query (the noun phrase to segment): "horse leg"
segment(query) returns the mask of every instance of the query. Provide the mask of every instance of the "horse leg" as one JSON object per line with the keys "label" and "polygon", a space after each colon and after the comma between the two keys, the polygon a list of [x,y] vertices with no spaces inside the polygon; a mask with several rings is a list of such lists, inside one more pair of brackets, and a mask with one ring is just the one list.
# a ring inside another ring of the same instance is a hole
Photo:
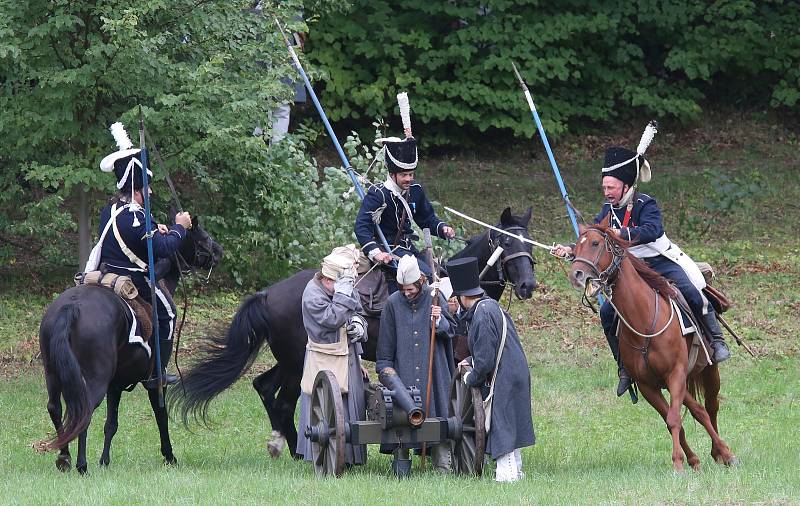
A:
{"label": "horse leg", "polygon": [[280,429],[286,438],[292,457],[297,459],[302,457],[296,453],[298,433],[295,426],[294,419],[297,403],[301,393],[300,388],[301,376],[294,374],[285,375],[277,399],[277,406],[279,414]]}
{"label": "horse leg", "polygon": [[[63,421],[62,420],[62,406],[60,398],[61,392],[54,377],[47,373],[46,385],[47,383],[48,397],[47,409],[57,434],[61,433]],[[59,454],[56,461],[56,466],[59,471],[66,472],[70,470],[71,466],[71,456],[69,452],[69,444],[62,446],[59,450]]]}
{"label": "horse leg", "polygon": [[81,432],[78,439],[78,455],[76,463],[76,469],[81,475],[85,475],[88,471],[88,468],[86,454],[87,438],[88,428]]}
{"label": "horse leg", "polygon": [[[177,465],[177,460],[174,456],[168,429],[168,411],[167,413],[166,402],[163,407],[159,405],[158,389],[147,389],[149,399],[156,421],[159,431],[161,449],[161,453],[164,458],[165,464],[172,465]],[[166,390],[163,394],[166,395]]]}
{"label": "horse leg", "polygon": [[683,454],[680,443],[680,434],[681,428],[679,407],[683,403],[676,400],[677,393],[670,389],[671,401],[669,405],[659,388],[640,382],[639,387],[640,391],[645,398],[658,412],[664,420],[673,439],[673,446],[672,457],[673,467],[676,472],[683,472]]}
{"label": "horse leg", "polygon": [[255,378],[252,383],[253,387],[257,392],[265,408],[273,430],[271,436],[267,442],[267,447],[269,455],[273,458],[278,458],[282,452],[286,442],[286,438],[280,429],[281,425],[275,404],[276,400],[275,397],[282,379],[281,368],[280,364],[278,364]]}
{"label": "horse leg", "polygon": [[705,428],[712,441],[711,455],[716,462],[731,466],[735,466],[739,464],[737,457],[733,454],[729,447],[719,435],[717,425],[717,414],[719,407],[718,395],[720,387],[720,383],[718,367],[714,365],[705,368],[702,373],[705,401],[705,408],[692,397],[687,396],[687,406],[695,419]]}
{"label": "horse leg", "polygon": [[107,412],[106,421],[104,427],[104,444],[102,453],[99,464],[101,466],[108,466],[110,463],[110,449],[112,440],[118,429],[118,413],[122,390],[118,386],[112,385],[109,389],[106,399],[107,407]]}

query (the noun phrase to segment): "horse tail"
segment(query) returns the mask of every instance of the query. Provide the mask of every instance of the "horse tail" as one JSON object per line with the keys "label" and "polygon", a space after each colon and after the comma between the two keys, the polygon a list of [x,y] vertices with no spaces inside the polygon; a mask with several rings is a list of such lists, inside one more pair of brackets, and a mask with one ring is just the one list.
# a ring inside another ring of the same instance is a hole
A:
{"label": "horse tail", "polygon": [[703,378],[703,373],[697,374],[690,374],[687,378],[687,392],[698,402],[703,403],[703,397],[705,394],[705,388]]}
{"label": "horse tail", "polygon": [[241,304],[225,334],[212,332],[206,338],[200,349],[203,358],[183,377],[181,384],[170,393],[170,399],[179,407],[184,425],[188,424],[189,414],[195,419],[206,423],[208,406],[217,395],[232,385],[251,367],[262,347],[264,342],[268,340],[270,327],[266,307],[266,290],[250,296]]}
{"label": "horse tail", "polygon": [[49,370],[54,372],[59,382],[66,409],[62,428],[52,442],[47,445],[53,449],[61,448],[77,437],[83,431],[88,427],[92,412],[90,408],[86,386],[79,364],[70,346],[70,335],[75,322],[80,314],[79,308],[73,304],[67,304],[58,310],[51,332],[47,353],[46,362]]}

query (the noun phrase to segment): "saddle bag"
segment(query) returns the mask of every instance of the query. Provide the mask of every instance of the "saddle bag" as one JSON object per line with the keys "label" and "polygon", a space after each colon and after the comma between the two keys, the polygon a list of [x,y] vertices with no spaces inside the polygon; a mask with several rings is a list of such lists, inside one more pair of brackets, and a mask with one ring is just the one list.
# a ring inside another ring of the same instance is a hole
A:
{"label": "saddle bag", "polygon": [[713,269],[710,264],[703,262],[695,262],[706,280],[706,286],[703,290],[703,293],[712,305],[717,313],[723,313],[729,310],[732,306],[732,302],[726,295],[710,284],[715,276]]}
{"label": "saddle bag", "polygon": [[388,290],[388,284],[382,271],[378,269],[374,269],[360,277],[355,287],[359,295],[362,307],[366,315],[373,317],[380,317],[381,312],[389,295]]}
{"label": "saddle bag", "polygon": [[138,291],[130,277],[111,273],[104,273],[100,271],[79,272],[74,276],[75,286],[84,284],[104,286],[110,288],[119,296],[127,300],[134,300],[138,295]]}

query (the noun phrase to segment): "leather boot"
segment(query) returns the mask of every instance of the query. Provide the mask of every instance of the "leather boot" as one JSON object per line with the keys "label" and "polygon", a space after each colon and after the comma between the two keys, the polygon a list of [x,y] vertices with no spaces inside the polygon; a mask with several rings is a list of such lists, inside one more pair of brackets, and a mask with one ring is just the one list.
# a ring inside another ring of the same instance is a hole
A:
{"label": "leather boot", "polygon": [[[162,367],[162,383],[164,386],[173,385],[178,382],[178,377],[174,375],[166,373],[166,366],[169,362],[172,352],[172,340],[160,340],[160,355]],[[148,389],[156,389],[158,386],[158,378],[157,371],[153,370],[151,377],[141,382],[143,386]]]}
{"label": "leather boot", "polygon": [[620,397],[632,386],[632,379],[622,364],[619,352],[619,341],[617,336],[609,332],[606,336],[608,343],[618,367],[619,382],[617,388],[617,396]]}
{"label": "leather boot", "polygon": [[712,358],[715,363],[720,363],[730,358],[730,351],[723,337],[721,328],[717,319],[716,314],[712,309],[709,313],[704,316],[704,322],[710,332],[711,341],[711,345],[713,352],[713,356]]}

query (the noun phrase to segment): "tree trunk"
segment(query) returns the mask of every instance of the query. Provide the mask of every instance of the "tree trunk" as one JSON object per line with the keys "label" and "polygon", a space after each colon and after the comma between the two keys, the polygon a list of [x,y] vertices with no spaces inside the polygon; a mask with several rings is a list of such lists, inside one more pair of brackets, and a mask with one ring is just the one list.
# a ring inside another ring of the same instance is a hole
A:
{"label": "tree trunk", "polygon": [[85,188],[85,185],[79,184],[77,188],[79,204],[78,213],[78,269],[83,269],[88,259],[91,247],[91,226],[88,208],[88,193]]}

